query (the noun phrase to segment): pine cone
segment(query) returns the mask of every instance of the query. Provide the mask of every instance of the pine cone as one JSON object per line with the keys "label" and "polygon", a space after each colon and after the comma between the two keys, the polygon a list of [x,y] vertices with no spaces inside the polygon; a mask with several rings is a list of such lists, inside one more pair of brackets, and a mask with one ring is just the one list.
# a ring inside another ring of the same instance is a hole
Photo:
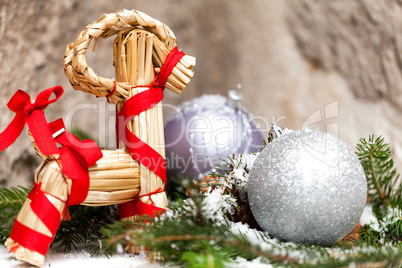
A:
{"label": "pine cone", "polygon": [[248,224],[250,228],[256,229],[262,231],[261,227],[259,226],[254,217],[251,211],[248,199],[248,197],[247,193],[243,190],[236,187],[234,187],[233,192],[233,194],[236,198],[238,207],[239,205],[239,209],[236,209],[234,214],[232,216],[234,222],[240,222],[244,224]]}
{"label": "pine cone", "polygon": [[213,190],[214,188],[215,190],[216,186],[208,186],[205,184],[211,184],[218,183],[220,182],[219,177],[206,176],[200,181],[200,185],[206,185],[206,186],[201,188],[201,190],[204,194],[207,190],[208,192],[209,187],[212,187]]}
{"label": "pine cone", "polygon": [[342,242],[350,244],[354,244],[355,242],[359,240],[359,233],[362,229],[360,222],[358,222],[351,232],[344,238],[343,237]]}

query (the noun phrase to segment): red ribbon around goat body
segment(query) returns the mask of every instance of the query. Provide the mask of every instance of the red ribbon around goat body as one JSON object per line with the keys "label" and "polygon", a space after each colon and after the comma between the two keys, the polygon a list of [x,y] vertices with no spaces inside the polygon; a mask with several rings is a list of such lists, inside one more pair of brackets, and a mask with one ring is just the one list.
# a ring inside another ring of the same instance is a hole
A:
{"label": "red ribbon around goat body", "polygon": [[[0,151],[2,151],[10,146],[18,137],[21,134],[26,122],[30,130],[41,153],[45,155],[58,154],[59,151],[51,133],[44,115],[43,110],[45,108],[50,104],[58,100],[63,93],[63,88],[61,86],[57,86],[45,90],[39,93],[35,101],[32,102],[29,95],[24,91],[19,90],[15,93],[6,106],[16,114],[10,125],[0,134]],[[49,99],[54,92],[55,98]]]}
{"label": "red ribbon around goat body", "polygon": [[[163,99],[163,92],[165,84],[172,70],[185,54],[175,47],[168,55],[155,82],[148,86],[150,88],[135,95],[126,101],[117,116],[116,121],[116,129],[118,140],[123,140],[131,156],[152,171],[166,183],[167,178],[166,173],[166,161],[159,153],[132,133],[126,126],[131,119],[154,106]],[[162,209],[152,204],[143,203],[139,197],[130,202],[119,205],[120,215],[123,218],[133,216],[139,214],[146,214],[152,216],[156,213],[159,213]]]}
{"label": "red ribbon around goat body", "polygon": [[89,179],[88,168],[102,157],[102,152],[96,143],[90,139],[81,141],[75,136],[73,134],[66,131],[64,123],[62,119],[49,123],[49,126],[56,142],[63,145],[60,149],[60,157],[62,172],[73,181],[71,192],[67,204],[68,206],[81,204],[86,198],[88,194],[90,180]]}

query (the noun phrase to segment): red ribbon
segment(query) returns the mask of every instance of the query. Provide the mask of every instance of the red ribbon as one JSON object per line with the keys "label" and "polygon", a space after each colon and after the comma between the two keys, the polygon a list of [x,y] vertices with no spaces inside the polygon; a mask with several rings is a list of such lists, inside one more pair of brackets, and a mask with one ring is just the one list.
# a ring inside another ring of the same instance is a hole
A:
{"label": "red ribbon", "polygon": [[87,197],[89,189],[89,179],[88,168],[102,157],[102,152],[96,143],[91,140],[85,140],[81,141],[74,135],[66,131],[64,123],[62,118],[48,124],[52,133],[57,136],[53,139],[58,143],[64,146],[60,148],[60,159],[62,172],[73,181],[70,195],[66,206],[68,206],[81,204]]}
{"label": "red ribbon", "polygon": [[[50,237],[39,232],[24,225],[17,220],[14,223],[10,238],[23,247],[39,253],[45,256],[61,223],[61,217],[60,213],[49,200],[41,189],[41,184],[34,183],[34,187],[29,194],[28,197],[31,201],[30,206],[32,210],[38,217],[51,233]],[[18,246],[13,249],[10,250],[16,250]]]}
{"label": "red ribbon", "polygon": [[[148,215],[154,217],[152,216],[158,215],[167,210],[157,207],[151,197],[152,195],[164,192],[166,191],[159,188],[158,189],[152,192],[137,197],[133,200],[119,205],[120,218],[125,218],[130,217],[134,215]],[[144,197],[148,196],[151,202],[151,204],[147,204],[143,202],[140,198]]]}
{"label": "red ribbon", "polygon": [[14,222],[13,229],[10,235],[11,239],[18,243],[16,247],[10,249],[16,251],[19,245],[43,255],[47,255],[46,254],[60,225],[61,221],[60,213],[50,201],[40,187],[41,187],[41,183],[34,183],[34,187],[27,197],[31,199],[30,206],[32,210],[49,230],[52,236],[48,236],[41,233],[24,225],[17,220]]}
{"label": "red ribbon", "polygon": [[[34,103],[32,103],[29,95],[25,92],[21,90],[17,91],[8,103],[8,107],[17,114],[8,127],[0,134],[0,151],[5,149],[9,146],[17,139],[25,125],[26,122],[41,152],[45,155],[60,154],[61,171],[73,181],[70,195],[68,200],[66,206],[80,204],[86,199],[89,188],[89,180],[88,167],[92,165],[102,157],[102,153],[96,143],[91,140],[79,141],[79,139],[72,134],[66,131],[62,118],[48,124],[44,116],[43,109],[60,98],[63,93],[62,87],[56,86],[57,87],[47,89],[39,93]],[[61,217],[60,213],[49,200],[45,193],[41,189],[41,185],[34,183],[34,189],[29,193],[28,198],[31,199],[30,206],[32,210],[49,230],[53,236],[50,237],[40,233],[24,225],[18,221],[15,221],[10,238],[14,240],[17,245],[10,250],[17,250],[19,245],[39,253],[45,256],[61,222]],[[54,93],[56,97],[53,100],[49,97]],[[64,146],[58,149],[56,142]]]}
{"label": "red ribbon", "polygon": [[154,217],[161,214],[166,211],[166,210],[151,204],[144,203],[141,199],[136,199],[127,203],[119,204],[119,208],[120,218],[127,218],[136,215],[148,215],[152,217]]}
{"label": "red ribbon", "polygon": [[118,114],[117,121],[118,121],[117,128],[117,134],[119,138],[123,140],[131,156],[152,171],[166,183],[166,163],[164,158],[156,151],[131,132],[126,126],[128,122],[136,116],[152,107],[163,99],[163,90],[160,88],[150,88],[150,89],[137,94],[127,100]]}
{"label": "red ribbon", "polygon": [[108,103],[110,103],[109,97],[111,97],[115,92],[117,88],[116,82],[114,80],[113,83],[114,81],[114,86],[112,91],[104,97],[106,98]]}
{"label": "red ribbon", "polygon": [[[163,99],[163,92],[165,84],[169,76],[173,69],[185,54],[175,47],[168,55],[156,80],[150,85],[148,90],[138,93],[126,101],[117,116],[116,122],[117,144],[121,139],[125,144],[131,156],[143,165],[152,171],[166,183],[167,179],[166,172],[166,161],[159,153],[132,133],[127,127],[128,122],[141,113],[151,108]],[[155,212],[163,211],[163,209],[157,207],[153,204],[150,205],[143,202],[139,198],[134,201],[119,205],[120,214],[122,218],[133,216],[139,214],[145,214],[154,216]]]}
{"label": "red ribbon", "polygon": [[163,65],[161,69],[158,77],[158,81],[159,87],[163,88],[170,74],[173,70],[174,68],[177,64],[185,55],[182,51],[178,50],[177,45],[167,56],[167,58]]}
{"label": "red ribbon", "polygon": [[[105,97],[107,101],[107,103],[110,103],[110,99],[109,99],[115,92],[117,88],[116,82],[114,80],[113,83],[114,81],[114,86],[111,92],[108,93]],[[96,96],[96,98],[99,98],[99,96]]]}
{"label": "red ribbon", "polygon": [[[9,147],[18,137],[21,134],[26,122],[30,130],[40,151],[45,155],[58,154],[59,151],[55,143],[44,116],[43,109],[60,98],[63,93],[63,88],[60,86],[56,86],[45,90],[39,93],[34,103],[32,103],[29,95],[25,91],[19,90],[15,93],[8,103],[8,108],[17,114],[9,125],[0,135],[0,151],[2,151]],[[56,97],[52,99],[48,99],[54,93]]]}
{"label": "red ribbon", "polygon": [[28,197],[31,201],[30,206],[32,210],[49,230],[53,236],[55,235],[61,222],[61,217],[60,213],[45,195],[45,194],[41,189],[41,184],[34,183],[34,187],[30,193],[29,193]]}
{"label": "red ribbon", "polygon": [[17,220],[16,220],[13,226],[13,230],[11,234],[10,233],[10,238],[19,244],[26,248],[39,253],[45,256],[49,248],[49,247],[53,240],[53,237],[50,237],[36,231],[24,225]]}

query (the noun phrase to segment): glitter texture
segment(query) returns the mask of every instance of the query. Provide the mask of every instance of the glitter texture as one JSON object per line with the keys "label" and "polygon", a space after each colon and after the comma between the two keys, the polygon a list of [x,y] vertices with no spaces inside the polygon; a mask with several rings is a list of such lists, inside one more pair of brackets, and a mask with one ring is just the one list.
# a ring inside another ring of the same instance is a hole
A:
{"label": "glitter texture", "polygon": [[254,164],[249,179],[248,192],[251,210],[259,225],[273,237],[286,241],[291,241],[329,246],[346,236],[353,228],[359,220],[365,206],[367,195],[367,184],[363,169],[358,159],[350,148],[335,137],[325,133],[304,129],[306,130],[288,133],[271,142],[260,154]]}

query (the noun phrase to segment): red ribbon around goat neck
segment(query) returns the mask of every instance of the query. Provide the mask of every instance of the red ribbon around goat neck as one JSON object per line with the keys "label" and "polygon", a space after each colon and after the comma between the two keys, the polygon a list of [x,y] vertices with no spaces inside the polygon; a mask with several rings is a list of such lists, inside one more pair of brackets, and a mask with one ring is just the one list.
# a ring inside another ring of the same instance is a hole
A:
{"label": "red ribbon around goat neck", "polygon": [[[131,119],[143,112],[151,108],[163,99],[163,92],[165,84],[169,76],[173,69],[185,54],[175,47],[168,55],[155,82],[150,85],[149,89],[135,95],[126,101],[117,116],[116,123],[117,141],[123,140],[131,156],[152,171],[166,183],[167,179],[166,172],[166,161],[161,155],[146,143],[132,133],[126,126]],[[133,216],[139,214],[147,214],[152,216],[163,209],[158,207],[153,204],[147,204],[143,202],[139,198],[133,201],[119,205],[120,214],[122,218]]]}
{"label": "red ribbon around goat neck", "polygon": [[[15,117],[9,125],[0,135],[0,151],[2,151],[10,146],[18,137],[21,134],[26,122],[30,130],[40,151],[45,155],[58,154],[59,151],[46,122],[43,111],[48,105],[58,100],[63,93],[63,88],[60,86],[56,86],[45,90],[39,93],[34,103],[32,103],[29,95],[23,90],[18,90],[13,96],[7,104],[9,109],[16,113]],[[55,98],[49,99],[54,92]]]}
{"label": "red ribbon around goat neck", "polygon": [[59,119],[49,124],[52,134],[57,135],[54,139],[58,143],[64,146],[60,148],[60,157],[62,172],[73,181],[70,195],[67,204],[68,206],[81,204],[86,198],[88,194],[90,181],[89,179],[88,168],[102,157],[102,152],[96,143],[91,140],[85,140],[81,141],[74,135],[65,130],[65,126],[62,119]]}
{"label": "red ribbon around goat neck", "polygon": [[118,137],[122,139],[132,157],[151,170],[166,183],[166,168],[165,159],[156,151],[146,143],[132,133],[126,126],[129,121],[136,116],[152,107],[163,99],[163,90],[160,88],[150,88],[150,89],[137,94],[127,100],[118,114],[117,121],[118,121],[117,128]]}

